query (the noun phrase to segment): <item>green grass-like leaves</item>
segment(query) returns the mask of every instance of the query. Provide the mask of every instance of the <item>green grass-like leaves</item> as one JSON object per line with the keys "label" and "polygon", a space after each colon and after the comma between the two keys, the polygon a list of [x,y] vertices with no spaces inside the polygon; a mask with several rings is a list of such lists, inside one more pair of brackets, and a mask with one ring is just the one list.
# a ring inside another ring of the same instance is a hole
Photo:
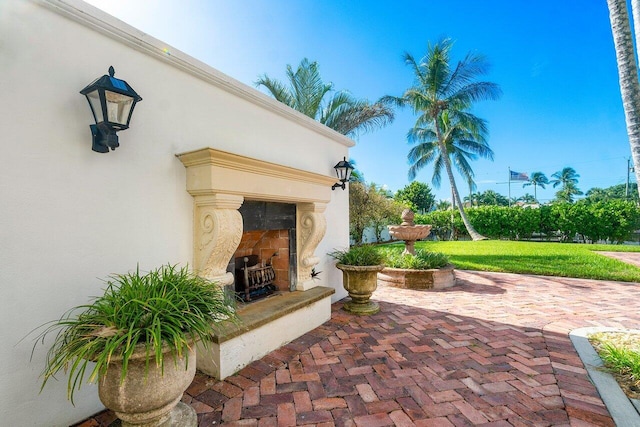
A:
{"label": "green grass-like leaves", "polygon": [[[509,241],[493,240],[479,241],[426,241],[416,242],[416,249],[445,253],[457,269],[544,275],[632,282],[640,282],[640,268],[599,254],[593,251],[629,251],[640,252],[639,246],[569,244],[565,243]],[[403,248],[402,242],[387,246]]]}
{"label": "green grass-like leaves", "polygon": [[432,252],[422,249],[417,249],[415,255],[407,254],[402,254],[402,248],[393,246],[395,247],[383,247],[379,249],[386,254],[386,260],[385,265],[392,268],[409,269],[423,270],[440,268],[445,266],[450,262],[447,256],[438,252]]}
{"label": "green grass-like leaves", "polygon": [[68,398],[73,402],[74,390],[79,389],[90,367],[89,362],[96,362],[88,376],[89,383],[98,380],[106,373],[109,362],[115,358],[122,359],[122,379],[126,376],[129,357],[141,346],[146,347],[148,362],[153,361],[158,366],[163,367],[163,346],[168,346],[173,352],[174,358],[183,357],[196,340],[202,340],[204,345],[218,327],[221,320],[237,321],[233,299],[226,296],[222,287],[190,272],[187,267],[179,268],[174,265],[166,265],[142,275],[138,268],[132,273],[111,276],[108,280],[104,295],[94,299],[92,303],[72,308],[59,319],[44,325],[35,345],[44,341],[46,336],[55,333],[55,339],[47,354],[46,365],[42,373],[43,380],[42,387],[61,370],[69,371],[68,388]]}
{"label": "green grass-like leaves", "polygon": [[636,334],[628,334],[620,332],[604,332],[591,335],[589,338],[597,349],[599,355],[607,369],[618,376],[622,377],[627,382],[640,387],[640,335]]}
{"label": "green grass-like leaves", "polygon": [[361,245],[359,246],[353,246],[345,250],[335,250],[327,254],[337,260],[339,264],[355,266],[371,266],[385,264],[385,255],[382,251],[378,251],[373,245]]}

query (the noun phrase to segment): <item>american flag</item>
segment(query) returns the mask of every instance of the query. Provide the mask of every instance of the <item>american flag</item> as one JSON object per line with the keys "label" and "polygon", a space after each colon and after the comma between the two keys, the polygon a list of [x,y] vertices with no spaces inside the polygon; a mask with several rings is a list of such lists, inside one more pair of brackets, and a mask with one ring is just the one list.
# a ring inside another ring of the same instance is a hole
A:
{"label": "american flag", "polygon": [[525,173],[521,173],[513,171],[510,171],[510,180],[513,181],[528,181],[529,179],[528,175]]}

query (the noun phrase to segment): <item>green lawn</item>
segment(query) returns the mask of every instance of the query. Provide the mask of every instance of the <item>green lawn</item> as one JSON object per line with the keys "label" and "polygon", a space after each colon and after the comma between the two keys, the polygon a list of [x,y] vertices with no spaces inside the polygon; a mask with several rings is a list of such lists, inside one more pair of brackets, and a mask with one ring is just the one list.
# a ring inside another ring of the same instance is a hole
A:
{"label": "green lawn", "polygon": [[640,268],[598,254],[593,251],[627,251],[640,252],[640,246],[602,245],[570,244],[563,243],[488,240],[484,241],[445,241],[439,242],[425,241],[416,243],[416,248],[423,248],[429,251],[441,252],[447,255],[452,263],[459,269],[545,275],[633,282],[640,282]]}

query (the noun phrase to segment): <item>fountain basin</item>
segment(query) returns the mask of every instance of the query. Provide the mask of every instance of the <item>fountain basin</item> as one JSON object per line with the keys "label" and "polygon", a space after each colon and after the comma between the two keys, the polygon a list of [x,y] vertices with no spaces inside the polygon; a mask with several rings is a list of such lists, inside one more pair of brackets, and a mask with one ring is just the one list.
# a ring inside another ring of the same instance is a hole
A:
{"label": "fountain basin", "polygon": [[419,270],[413,269],[405,269],[385,267],[377,276],[378,281],[378,285],[385,285],[399,288],[419,290],[436,290],[449,288],[455,285],[455,271],[453,265],[448,265],[438,269]]}
{"label": "fountain basin", "polygon": [[388,225],[389,234],[397,240],[413,241],[421,239],[427,237],[430,233],[432,225]]}

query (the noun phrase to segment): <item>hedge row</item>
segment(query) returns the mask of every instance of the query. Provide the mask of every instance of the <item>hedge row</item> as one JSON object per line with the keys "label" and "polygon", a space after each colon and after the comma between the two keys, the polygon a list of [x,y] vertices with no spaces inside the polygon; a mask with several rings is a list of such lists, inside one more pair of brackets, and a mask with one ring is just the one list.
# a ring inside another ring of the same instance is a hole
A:
{"label": "hedge row", "polygon": [[[565,242],[577,239],[583,242],[607,241],[611,243],[621,243],[635,230],[640,228],[640,210],[633,202],[613,201],[591,203],[583,201],[572,203],[560,203],[536,207],[518,207],[484,206],[465,210],[471,223],[478,232],[489,238],[518,240],[535,238],[554,239]],[[442,240],[469,238],[458,211],[434,211],[424,215],[416,215],[415,222],[421,224],[432,224],[432,235]]]}

